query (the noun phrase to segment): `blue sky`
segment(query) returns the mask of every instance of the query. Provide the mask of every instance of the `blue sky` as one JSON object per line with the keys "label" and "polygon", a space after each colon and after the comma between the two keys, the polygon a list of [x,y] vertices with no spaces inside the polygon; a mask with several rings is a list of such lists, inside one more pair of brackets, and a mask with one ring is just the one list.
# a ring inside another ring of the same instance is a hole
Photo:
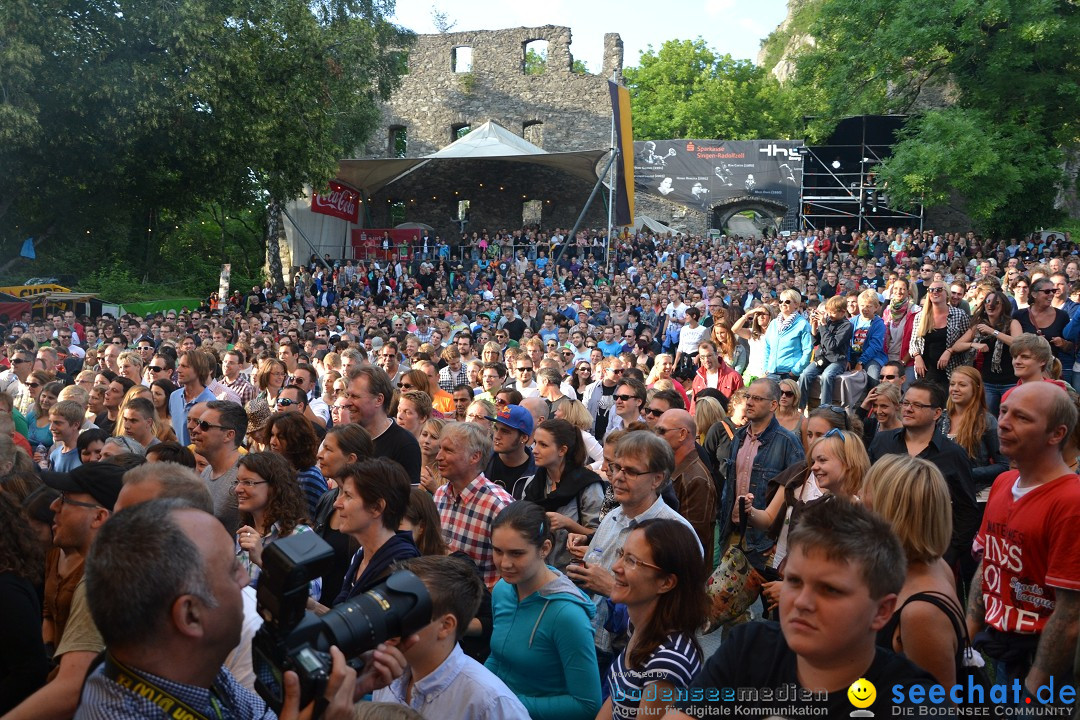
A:
{"label": "blue sky", "polygon": [[624,66],[637,65],[640,54],[651,44],[658,49],[666,40],[702,37],[712,49],[738,58],[755,59],[762,39],[782,21],[786,12],[786,0],[670,0],[661,3],[638,0],[397,0],[394,19],[400,24],[418,33],[436,32],[431,18],[433,6],[457,24],[454,31],[508,28],[522,26],[534,27],[550,24],[570,27],[572,31],[571,51],[575,58],[585,60],[591,72],[598,72],[601,66],[603,35],[607,32],[619,32],[624,43]]}

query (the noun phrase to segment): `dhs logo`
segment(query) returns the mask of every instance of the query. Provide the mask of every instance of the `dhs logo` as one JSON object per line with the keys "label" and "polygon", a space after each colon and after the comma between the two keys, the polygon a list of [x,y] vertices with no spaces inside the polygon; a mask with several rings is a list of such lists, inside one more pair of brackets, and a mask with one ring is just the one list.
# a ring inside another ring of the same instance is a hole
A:
{"label": "dhs logo", "polygon": [[759,152],[764,154],[768,157],[772,158],[777,157],[783,157],[795,161],[800,161],[803,159],[799,147],[791,148],[786,148],[778,146],[774,143],[770,143],[769,145],[759,148]]}

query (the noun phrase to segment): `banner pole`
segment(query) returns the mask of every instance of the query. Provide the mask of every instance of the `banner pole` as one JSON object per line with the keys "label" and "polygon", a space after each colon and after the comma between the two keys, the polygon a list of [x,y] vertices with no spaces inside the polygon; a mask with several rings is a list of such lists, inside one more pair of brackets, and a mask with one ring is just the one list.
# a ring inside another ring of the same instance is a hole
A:
{"label": "banner pole", "polygon": [[[613,247],[612,238],[614,203],[616,191],[615,180],[616,170],[615,163],[611,162],[609,173],[608,213],[607,232],[605,240],[606,252],[606,260],[605,265],[607,274],[611,276],[612,255]],[[618,158],[618,151],[616,145],[615,109],[613,105],[611,116],[611,133],[610,146],[613,158]],[[616,81],[616,76],[613,71],[611,79],[612,83]]]}

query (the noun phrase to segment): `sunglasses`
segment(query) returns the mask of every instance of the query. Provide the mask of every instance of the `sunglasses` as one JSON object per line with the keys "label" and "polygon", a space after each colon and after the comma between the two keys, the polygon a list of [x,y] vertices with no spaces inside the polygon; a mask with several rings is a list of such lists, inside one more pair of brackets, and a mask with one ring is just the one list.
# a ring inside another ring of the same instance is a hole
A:
{"label": "sunglasses", "polygon": [[159,366],[149,366],[148,369],[153,373],[158,373],[162,372],[166,370],[166,368]]}
{"label": "sunglasses", "polygon": [[27,386],[31,388],[37,388],[41,386],[41,383],[31,382],[26,384],[28,385]]}
{"label": "sunglasses", "polygon": [[819,405],[819,408],[823,408],[841,416],[844,421],[844,429],[850,430],[850,420],[847,412],[844,407],[836,405]]}
{"label": "sunglasses", "polygon": [[216,428],[224,430],[228,430],[227,426],[218,425],[209,423],[208,421],[203,420],[197,422],[194,426],[199,428],[201,431],[206,432],[213,428]]}
{"label": "sunglasses", "polygon": [[633,399],[637,399],[635,395],[625,394],[617,394],[613,396],[615,400],[625,402]]}
{"label": "sunglasses", "polygon": [[653,408],[646,408],[642,411],[648,415],[657,418],[659,418],[665,411]]}
{"label": "sunglasses", "polygon": [[415,387],[411,384],[403,382],[399,382],[397,385],[398,389],[410,390]]}
{"label": "sunglasses", "polygon": [[279,398],[276,402],[276,406],[281,407],[288,407],[295,404],[298,404],[298,401],[286,398]]}
{"label": "sunglasses", "polygon": [[898,379],[899,375],[886,375],[882,374],[880,377],[881,380],[888,381],[894,380]]}
{"label": "sunglasses", "polygon": [[946,288],[942,287],[932,287],[927,290],[931,293],[937,293],[944,292]]}
{"label": "sunglasses", "polygon": [[794,397],[795,393],[793,391],[789,390],[781,390],[781,395],[785,397]]}

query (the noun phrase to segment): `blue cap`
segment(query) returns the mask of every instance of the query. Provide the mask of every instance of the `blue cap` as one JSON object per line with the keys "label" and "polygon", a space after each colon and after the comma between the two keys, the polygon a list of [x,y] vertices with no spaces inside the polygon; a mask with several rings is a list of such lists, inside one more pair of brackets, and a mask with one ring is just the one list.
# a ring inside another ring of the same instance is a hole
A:
{"label": "blue cap", "polygon": [[511,428],[517,430],[527,436],[532,435],[534,427],[533,417],[526,409],[518,405],[509,405],[500,409],[496,414],[495,421]]}

